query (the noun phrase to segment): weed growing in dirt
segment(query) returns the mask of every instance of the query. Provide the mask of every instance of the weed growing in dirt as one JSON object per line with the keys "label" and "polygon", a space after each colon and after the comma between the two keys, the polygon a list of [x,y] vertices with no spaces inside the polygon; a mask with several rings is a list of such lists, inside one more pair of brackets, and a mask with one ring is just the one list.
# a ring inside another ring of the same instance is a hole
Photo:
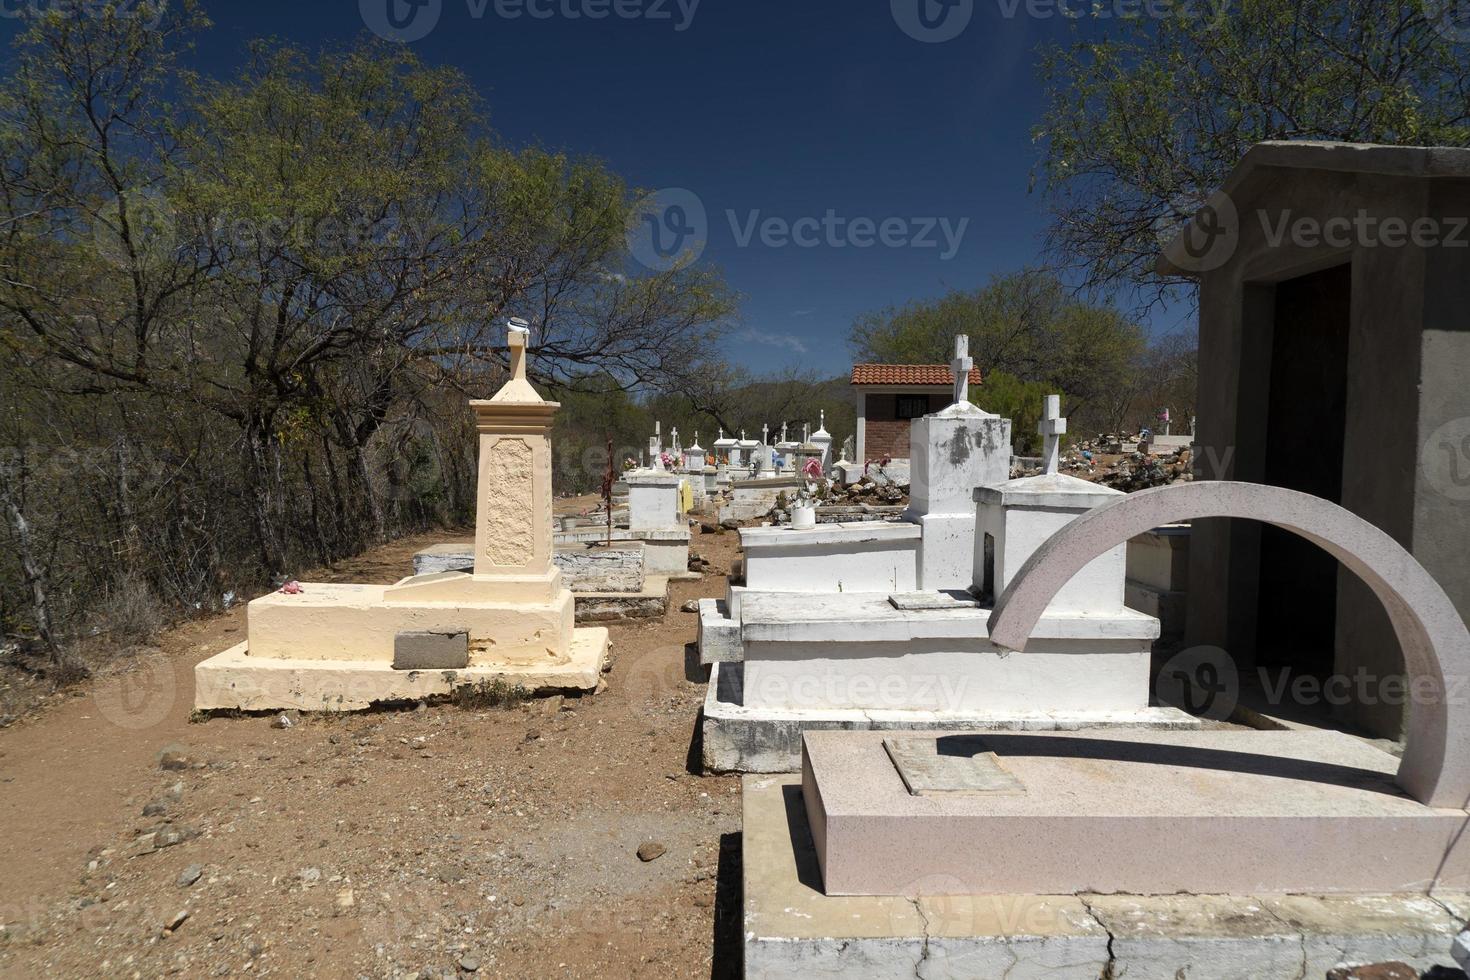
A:
{"label": "weed growing in dirt", "polygon": [[518,707],[530,699],[530,693],[521,685],[510,685],[499,679],[464,685],[454,688],[450,701],[458,707],[468,710],[511,709]]}

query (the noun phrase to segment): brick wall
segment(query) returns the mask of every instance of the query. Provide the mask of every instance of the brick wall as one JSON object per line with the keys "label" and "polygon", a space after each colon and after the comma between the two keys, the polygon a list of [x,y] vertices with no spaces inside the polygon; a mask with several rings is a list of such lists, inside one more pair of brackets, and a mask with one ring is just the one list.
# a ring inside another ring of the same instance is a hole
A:
{"label": "brick wall", "polygon": [[[908,459],[910,454],[910,420],[900,420],[896,418],[898,396],[894,394],[870,394],[866,400],[865,447],[866,462],[883,458]],[[951,399],[944,395],[930,395],[928,413],[938,412],[947,407]]]}
{"label": "brick wall", "polygon": [[909,421],[883,420],[876,420],[869,418],[866,423],[865,434],[865,453],[869,460],[876,460],[884,457],[899,458],[908,458],[910,450],[910,425]]}

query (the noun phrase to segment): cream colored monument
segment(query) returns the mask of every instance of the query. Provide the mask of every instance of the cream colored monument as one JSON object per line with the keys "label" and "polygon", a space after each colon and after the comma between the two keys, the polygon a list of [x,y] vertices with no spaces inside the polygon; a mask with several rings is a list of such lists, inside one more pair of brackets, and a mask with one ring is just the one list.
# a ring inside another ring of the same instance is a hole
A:
{"label": "cream colored monument", "polygon": [[553,544],[550,429],[558,404],[544,401],[526,379],[526,333],[509,331],[512,378],[491,400],[472,402],[479,430],[479,464],[474,571],[416,575],[392,585],[302,583],[299,592],[279,592],[254,600],[248,608],[248,641],[196,666],[196,709],[245,709],[354,710],[376,703],[447,694],[461,687],[498,683],[531,691],[594,690],[599,682],[609,645],[606,628],[574,628],[574,601],[552,559]]}

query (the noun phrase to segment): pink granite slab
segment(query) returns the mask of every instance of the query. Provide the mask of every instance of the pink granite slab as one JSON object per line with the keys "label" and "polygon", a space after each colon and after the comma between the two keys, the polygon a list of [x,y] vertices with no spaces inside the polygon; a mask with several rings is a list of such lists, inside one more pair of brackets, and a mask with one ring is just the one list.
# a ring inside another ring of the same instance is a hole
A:
{"label": "pink granite slab", "polygon": [[1426,807],[1405,795],[1393,782],[1399,760],[1355,738],[1330,732],[1192,731],[1136,732],[978,732],[1025,789],[1022,793],[912,796],[883,748],[883,732],[807,732],[803,749],[803,791],[828,895],[903,895],[1013,892],[1022,893],[1250,894],[1263,892],[1364,893],[1423,892],[1437,881],[1446,888],[1470,885],[1470,842],[1460,842],[1466,811]]}

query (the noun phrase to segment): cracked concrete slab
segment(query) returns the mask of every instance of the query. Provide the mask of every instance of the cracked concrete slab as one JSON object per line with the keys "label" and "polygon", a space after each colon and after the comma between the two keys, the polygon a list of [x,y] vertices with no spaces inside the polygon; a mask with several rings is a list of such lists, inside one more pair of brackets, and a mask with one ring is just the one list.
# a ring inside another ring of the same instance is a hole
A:
{"label": "cracked concrete slab", "polygon": [[[1262,980],[1318,978],[1338,964],[1401,960],[1424,970],[1436,965],[1454,966],[1449,949],[1462,920],[1454,910],[1470,908],[1470,897],[1460,892],[1386,896],[1306,896],[950,895],[942,897],[826,897],[797,776],[746,776],[744,782],[743,874],[746,978],[881,978],[1043,980],[1098,980]],[[942,882],[935,882],[921,890],[943,892]]]}

